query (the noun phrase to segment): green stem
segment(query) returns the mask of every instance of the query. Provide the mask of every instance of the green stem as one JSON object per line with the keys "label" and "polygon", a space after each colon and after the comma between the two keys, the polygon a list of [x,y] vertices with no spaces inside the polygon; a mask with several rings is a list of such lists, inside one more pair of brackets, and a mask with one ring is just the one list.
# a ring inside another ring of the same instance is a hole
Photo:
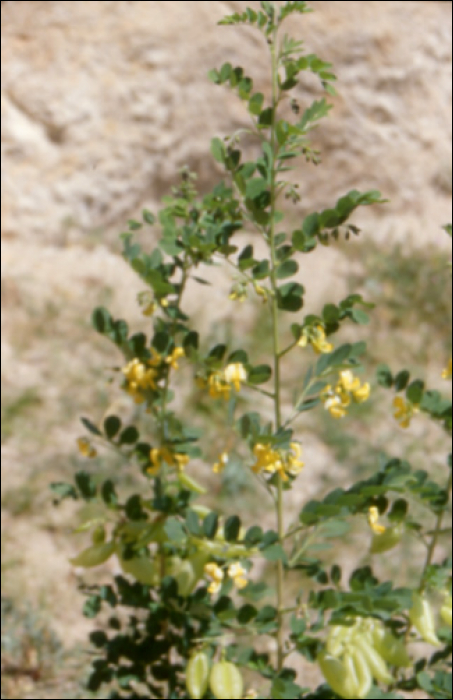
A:
{"label": "green stem", "polygon": [[[277,264],[275,240],[275,224],[276,202],[278,191],[275,162],[277,144],[276,143],[276,113],[278,102],[278,59],[276,51],[278,26],[274,29],[270,44],[272,67],[272,117],[270,143],[273,159],[270,183],[270,213],[269,240],[271,264],[270,282],[273,293],[271,306],[272,310],[273,340],[274,370],[274,384],[275,428],[277,432],[282,426],[281,406],[281,389],[278,302],[276,271]],[[283,562],[279,560],[277,566],[277,600],[278,618],[277,641],[277,671],[281,672],[284,662],[284,575]],[[283,544],[285,531],[284,522],[283,479],[278,474],[277,511],[277,526],[280,543]]]}
{"label": "green stem", "polygon": [[[421,587],[423,591],[425,584],[425,580],[428,568],[432,563],[439,538],[442,532],[442,523],[446,510],[446,505],[439,513],[436,520],[436,524],[429,545],[425,564],[422,575],[421,583]],[[452,470],[450,469],[449,477],[448,478],[446,488],[447,493],[450,494],[452,487]]]}

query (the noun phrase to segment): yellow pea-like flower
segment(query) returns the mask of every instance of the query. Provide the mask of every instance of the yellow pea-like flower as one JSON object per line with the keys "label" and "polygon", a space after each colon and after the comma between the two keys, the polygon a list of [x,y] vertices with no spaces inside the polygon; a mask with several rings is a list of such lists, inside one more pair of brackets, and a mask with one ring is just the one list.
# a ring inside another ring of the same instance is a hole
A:
{"label": "yellow pea-like flower", "polygon": [[228,576],[234,581],[234,585],[239,589],[244,588],[248,582],[246,577],[247,571],[243,568],[239,562],[230,565],[228,569]]}
{"label": "yellow pea-like flower", "polygon": [[77,441],[78,448],[80,452],[84,457],[93,458],[97,456],[97,451],[91,444],[87,438],[78,438]]}
{"label": "yellow pea-like flower", "polygon": [[395,419],[399,421],[401,428],[408,428],[412,419],[414,415],[418,413],[420,409],[418,405],[405,400],[402,396],[396,396],[393,401],[393,405],[395,409],[394,415]]}
{"label": "yellow pea-like flower", "polygon": [[239,392],[241,387],[241,382],[245,382],[247,379],[247,374],[244,365],[241,363],[232,363],[227,366],[224,372],[224,378],[227,383],[232,384],[237,392]]}
{"label": "yellow pea-like flower", "polygon": [[374,533],[378,534],[382,534],[386,531],[386,527],[378,523],[379,516],[379,512],[377,506],[370,506],[368,514],[368,522],[370,526]]}
{"label": "yellow pea-like flower", "polygon": [[173,369],[178,369],[179,367],[177,360],[185,356],[185,352],[183,348],[181,347],[176,347],[171,354],[166,358],[165,362],[170,365]]}
{"label": "yellow pea-like flower", "polygon": [[452,378],[453,369],[452,364],[452,358],[450,358],[448,365],[443,371],[442,374],[442,378],[448,380]]}
{"label": "yellow pea-like flower", "polygon": [[213,472],[217,474],[222,473],[225,468],[228,462],[228,453],[226,452],[222,452],[219,457],[217,462],[214,464],[213,468]]}

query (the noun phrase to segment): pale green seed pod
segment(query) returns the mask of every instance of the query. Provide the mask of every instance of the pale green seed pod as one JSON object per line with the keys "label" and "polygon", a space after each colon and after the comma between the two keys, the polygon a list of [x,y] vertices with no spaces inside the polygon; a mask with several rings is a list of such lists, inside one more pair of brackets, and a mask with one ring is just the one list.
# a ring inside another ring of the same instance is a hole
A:
{"label": "pale green seed pod", "polygon": [[166,560],[166,564],[165,573],[170,576],[174,577],[178,585],[178,594],[186,598],[192,592],[198,580],[196,576],[193,564],[189,559],[182,559],[175,556]]}
{"label": "pale green seed pod", "polygon": [[121,568],[123,572],[132,576],[140,583],[151,586],[157,586],[160,582],[160,577],[158,568],[150,558],[146,556],[138,556],[127,559],[121,558],[119,551],[117,551],[117,555]]}
{"label": "pale green seed pod", "polygon": [[193,477],[189,476],[186,472],[182,471],[178,473],[178,480],[181,487],[199,495],[204,495],[207,493],[207,489],[196,481]]}
{"label": "pale green seed pod", "polygon": [[377,625],[374,629],[372,634],[373,646],[383,659],[392,666],[403,667],[410,667],[413,663],[409,656],[403,641],[394,635],[382,625]]}
{"label": "pale green seed pod", "polygon": [[433,645],[439,647],[441,644],[435,632],[435,625],[433,613],[430,605],[425,596],[414,592],[413,595],[413,603],[412,607],[409,611],[409,617],[411,622],[424,640]]}
{"label": "pale green seed pod", "polygon": [[356,648],[359,649],[367,663],[371,674],[376,680],[384,684],[390,684],[394,682],[394,679],[390,673],[383,658],[369,642],[365,636],[359,636],[355,642]]}
{"label": "pale green seed pod", "polygon": [[186,689],[192,699],[199,700],[205,695],[208,687],[210,671],[210,662],[209,658],[204,652],[198,651],[190,659],[186,668]]}
{"label": "pale green seed pod", "polygon": [[100,545],[104,543],[105,542],[106,534],[105,529],[103,525],[98,525],[92,532],[91,537],[93,545]]}
{"label": "pale green seed pod", "polygon": [[397,546],[401,540],[404,530],[403,525],[400,523],[394,526],[386,528],[384,532],[380,534],[374,533],[370,548],[370,553],[375,554],[385,552],[390,550]]}
{"label": "pale green seed pod", "polygon": [[359,683],[356,670],[353,663],[352,657],[349,654],[343,661],[324,650],[318,655],[317,660],[321,671],[325,679],[333,691],[343,698],[353,698],[358,697],[357,693],[358,691]]}
{"label": "pale green seed pod", "polygon": [[451,594],[446,594],[444,601],[440,610],[440,614],[442,619],[444,623],[450,627],[452,626],[452,598]]}
{"label": "pale green seed pod", "polygon": [[243,681],[242,676],[238,668],[232,663],[225,661],[215,663],[211,671],[209,682],[210,688],[218,700],[231,700],[235,699],[240,700],[243,694]]}
{"label": "pale green seed pod", "polygon": [[110,540],[109,542],[97,545],[93,545],[84,550],[74,557],[68,560],[74,566],[80,566],[86,568],[97,566],[105,562],[115,551],[116,546],[114,541]]}
{"label": "pale green seed pod", "polygon": [[351,656],[355,671],[355,675],[357,679],[357,695],[348,697],[366,698],[371,688],[373,679],[372,678],[372,674],[368,663],[361,650],[358,646],[353,646],[351,649]]}

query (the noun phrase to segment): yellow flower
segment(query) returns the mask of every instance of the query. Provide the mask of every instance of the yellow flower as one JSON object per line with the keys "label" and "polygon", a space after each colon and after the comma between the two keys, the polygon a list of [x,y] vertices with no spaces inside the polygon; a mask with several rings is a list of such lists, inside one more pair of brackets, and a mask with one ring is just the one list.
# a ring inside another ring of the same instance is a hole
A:
{"label": "yellow flower", "polygon": [[337,391],[340,393],[342,388],[347,392],[352,395],[352,399],[357,403],[365,402],[369,397],[371,389],[369,383],[361,384],[359,379],[353,375],[351,370],[340,371],[340,378]]}
{"label": "yellow flower", "polygon": [[247,571],[243,568],[239,562],[231,564],[228,569],[228,576],[233,579],[235,585],[238,589],[242,589],[246,586],[248,582],[246,578]]}
{"label": "yellow flower", "polygon": [[369,525],[373,532],[377,534],[381,534],[385,532],[386,528],[382,525],[378,523],[379,516],[379,512],[377,507],[373,506],[369,508],[368,521]]}
{"label": "yellow flower", "polygon": [[204,571],[205,575],[209,577],[212,581],[208,587],[208,592],[212,595],[216,594],[219,590],[221,586],[224,576],[223,571],[214,563],[209,563],[204,566]]}
{"label": "yellow flower", "polygon": [[155,312],[157,308],[157,304],[153,301],[149,303],[143,308],[142,313],[145,316],[152,316]]}
{"label": "yellow flower", "polygon": [[370,394],[370,387],[369,383],[361,384],[359,379],[354,376],[351,370],[345,370],[340,372],[339,380],[334,390],[330,384],[321,392],[320,397],[324,404],[325,409],[329,411],[332,417],[338,419],[344,417],[347,413],[346,408],[351,404],[351,399],[356,403],[361,403],[367,400]]}
{"label": "yellow flower", "polygon": [[154,299],[153,294],[149,291],[143,291],[138,294],[137,297],[139,305],[142,307],[142,314],[146,316],[152,316],[155,312],[157,308],[157,305]]}
{"label": "yellow flower", "polygon": [[238,301],[242,303],[245,299],[247,295],[245,287],[241,284],[238,284],[233,287],[229,295],[229,299],[233,301]]}
{"label": "yellow flower", "polygon": [[360,389],[360,380],[354,376],[351,370],[340,371],[340,376],[339,385],[347,391],[352,393]]}
{"label": "yellow flower", "polygon": [[295,477],[300,472],[304,465],[299,459],[301,452],[301,446],[297,443],[293,442],[290,446],[290,451],[282,451],[274,450],[268,445],[264,445],[258,442],[253,449],[253,453],[256,457],[256,461],[251,470],[256,473],[263,471],[270,473],[278,473],[284,481],[288,480],[288,473]]}
{"label": "yellow flower", "polygon": [[215,463],[213,467],[213,472],[217,474],[222,473],[225,468],[228,462],[228,453],[226,452],[222,452],[218,458],[218,462]]}
{"label": "yellow flower", "polygon": [[405,400],[402,396],[396,396],[393,401],[393,405],[395,409],[394,417],[399,421],[402,428],[408,428],[412,419],[414,415],[418,413],[420,409],[418,405]]}
{"label": "yellow flower", "polygon": [[209,389],[209,393],[212,398],[223,398],[226,400],[228,400],[230,396],[231,388],[229,384],[227,384],[225,379],[222,373],[218,372],[214,372],[209,376],[208,381]]}
{"label": "yellow flower", "polygon": [[452,365],[452,358],[450,358],[448,365],[443,371],[442,374],[442,378],[448,380],[452,378],[452,374],[453,370]]}
{"label": "yellow flower", "polygon": [[295,476],[300,473],[300,472],[304,466],[303,462],[299,460],[302,452],[301,447],[297,442],[291,442],[290,447],[292,452],[288,453],[287,459],[286,470],[288,472],[293,476]]}
{"label": "yellow flower", "polygon": [[78,448],[80,452],[84,457],[93,458],[97,456],[97,451],[91,444],[87,438],[78,438],[77,440]]}
{"label": "yellow flower", "polygon": [[185,356],[185,352],[183,348],[181,347],[176,347],[171,354],[166,358],[165,362],[170,365],[174,369],[178,369],[179,367],[177,360]]}
{"label": "yellow flower", "polygon": [[282,461],[278,452],[272,449],[270,446],[257,443],[252,450],[257,459],[255,465],[253,465],[252,470],[256,473],[263,471],[274,473],[279,472],[286,481],[288,479],[284,473]]}
{"label": "yellow flower", "polygon": [[169,466],[176,467],[181,472],[190,460],[190,459],[187,455],[179,453],[175,453],[166,447],[162,447],[160,448],[152,448],[150,452],[150,459],[153,465],[147,469],[149,474],[154,475],[158,473],[162,466],[162,461],[166,462]]}
{"label": "yellow flower", "polygon": [[162,364],[163,360],[162,356],[156,351],[154,347],[151,346],[150,350],[153,357],[147,360],[147,364],[151,366],[152,367],[157,367]]}
{"label": "yellow flower", "polygon": [[357,403],[361,403],[365,401],[369,398],[371,389],[370,385],[367,381],[367,383],[363,384],[360,388],[353,392],[353,400]]}
{"label": "yellow flower", "polygon": [[309,342],[317,354],[333,352],[333,345],[328,342],[327,343],[324,328],[320,325],[315,326],[309,326],[303,329],[301,337],[298,342],[299,347],[305,347]]}
{"label": "yellow flower", "polygon": [[233,384],[237,392],[239,392],[241,387],[241,382],[245,382],[247,379],[247,374],[244,366],[240,363],[234,363],[227,366],[224,372],[224,378],[227,383]]}
{"label": "yellow flower", "polygon": [[324,408],[330,412],[331,416],[337,419],[344,417],[346,414],[346,408],[349,404],[350,401],[349,396],[346,392],[342,391],[341,395],[335,393],[329,384],[321,393],[320,397],[324,404]]}
{"label": "yellow flower", "polygon": [[254,281],[253,284],[255,291],[257,295],[262,297],[264,303],[265,300],[266,301],[268,294],[268,290],[263,287]]}

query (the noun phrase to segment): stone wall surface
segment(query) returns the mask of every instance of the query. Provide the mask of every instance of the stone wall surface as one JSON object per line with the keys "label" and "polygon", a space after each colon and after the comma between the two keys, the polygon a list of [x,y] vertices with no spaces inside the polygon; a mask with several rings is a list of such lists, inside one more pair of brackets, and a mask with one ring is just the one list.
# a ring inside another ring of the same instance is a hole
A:
{"label": "stone wall surface", "polygon": [[[2,3],[2,230],[5,237],[59,244],[62,226],[70,221],[80,231],[115,226],[143,205],[154,205],[175,179],[176,169],[187,163],[199,172],[201,187],[206,187],[219,175],[209,154],[209,139],[248,124],[243,105],[225,89],[211,85],[206,71],[227,61],[244,66],[262,91],[269,89],[266,43],[253,30],[216,26],[223,14],[258,6],[259,2],[130,1],[27,1]],[[323,151],[325,167],[307,166],[301,177],[303,206],[327,206],[350,188],[379,188],[392,202],[384,208],[373,208],[372,218],[383,217],[386,231],[397,229],[405,236],[439,239],[437,227],[449,219],[451,188],[451,2],[416,2],[395,0],[389,3],[312,1],[313,13],[288,19],[287,32],[305,41],[306,51],[333,63],[338,79],[338,97],[333,99],[334,109],[315,134],[314,141]],[[314,81],[307,77],[298,93],[303,107],[320,94]]]}

